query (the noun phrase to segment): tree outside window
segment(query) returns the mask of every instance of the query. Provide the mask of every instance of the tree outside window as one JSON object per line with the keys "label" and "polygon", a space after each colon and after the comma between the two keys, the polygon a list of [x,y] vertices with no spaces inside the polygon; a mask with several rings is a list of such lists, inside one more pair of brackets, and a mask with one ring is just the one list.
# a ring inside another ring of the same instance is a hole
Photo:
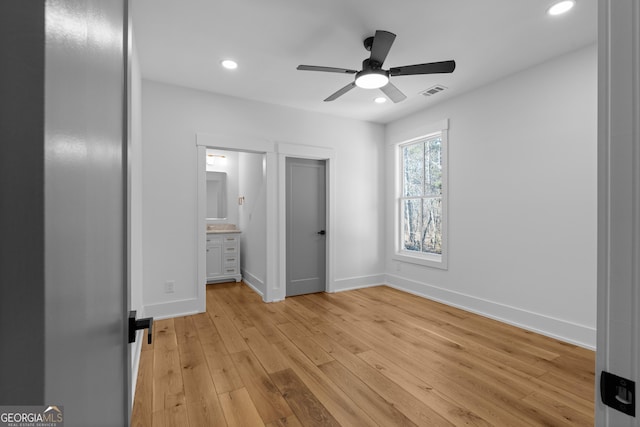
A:
{"label": "tree outside window", "polygon": [[442,185],[443,164],[442,159],[442,137],[440,133],[422,140],[401,146],[402,154],[402,166],[403,186],[400,200],[402,216],[401,237],[401,251],[417,254],[425,254],[442,255],[443,230]]}

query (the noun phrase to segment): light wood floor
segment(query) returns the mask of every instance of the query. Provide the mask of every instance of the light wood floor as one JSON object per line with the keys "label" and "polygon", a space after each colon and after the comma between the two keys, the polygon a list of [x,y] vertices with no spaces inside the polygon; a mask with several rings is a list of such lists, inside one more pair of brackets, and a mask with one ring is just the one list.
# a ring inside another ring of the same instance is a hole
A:
{"label": "light wood floor", "polygon": [[282,302],[266,304],[244,284],[211,284],[207,290],[207,313],[155,322],[153,345],[143,345],[132,422],[132,426],[335,426],[456,426],[593,425],[594,397],[594,356],[593,352],[383,286],[334,294],[323,293],[289,298]]}

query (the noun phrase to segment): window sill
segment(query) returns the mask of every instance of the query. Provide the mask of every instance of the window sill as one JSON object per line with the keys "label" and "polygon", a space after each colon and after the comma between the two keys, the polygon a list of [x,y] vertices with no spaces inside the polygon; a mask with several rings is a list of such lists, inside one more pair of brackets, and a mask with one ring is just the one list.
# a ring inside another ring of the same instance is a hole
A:
{"label": "window sill", "polygon": [[414,255],[404,252],[398,252],[393,255],[392,259],[398,261],[420,265],[428,267],[441,269],[446,270],[448,269],[446,257],[442,256],[432,255]]}

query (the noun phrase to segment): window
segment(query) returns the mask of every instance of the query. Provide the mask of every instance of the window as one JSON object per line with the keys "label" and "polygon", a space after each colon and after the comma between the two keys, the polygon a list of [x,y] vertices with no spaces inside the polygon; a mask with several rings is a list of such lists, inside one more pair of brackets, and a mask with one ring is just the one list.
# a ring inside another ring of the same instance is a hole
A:
{"label": "window", "polygon": [[398,145],[400,160],[401,186],[399,198],[399,249],[396,254],[406,261],[442,268],[446,267],[446,131],[440,131],[403,144]]}

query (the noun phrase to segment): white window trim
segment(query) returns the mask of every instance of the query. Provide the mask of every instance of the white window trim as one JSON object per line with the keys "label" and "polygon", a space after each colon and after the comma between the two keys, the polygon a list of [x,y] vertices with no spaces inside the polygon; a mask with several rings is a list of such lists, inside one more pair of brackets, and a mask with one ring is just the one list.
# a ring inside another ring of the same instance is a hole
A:
{"label": "white window trim", "polygon": [[[396,158],[394,164],[395,187],[394,200],[395,206],[394,230],[394,252],[392,259],[398,261],[446,270],[448,269],[448,256],[449,252],[448,241],[448,206],[449,202],[448,179],[448,120],[444,120],[426,127],[423,134],[419,136],[399,142],[393,144]],[[400,200],[402,196],[402,181],[401,172],[403,167],[402,162],[401,147],[408,144],[431,137],[439,133],[441,134],[443,175],[442,176],[442,230],[443,234],[442,239],[442,254],[438,255],[425,253],[418,254],[402,250],[401,239],[401,232],[402,210]]]}

